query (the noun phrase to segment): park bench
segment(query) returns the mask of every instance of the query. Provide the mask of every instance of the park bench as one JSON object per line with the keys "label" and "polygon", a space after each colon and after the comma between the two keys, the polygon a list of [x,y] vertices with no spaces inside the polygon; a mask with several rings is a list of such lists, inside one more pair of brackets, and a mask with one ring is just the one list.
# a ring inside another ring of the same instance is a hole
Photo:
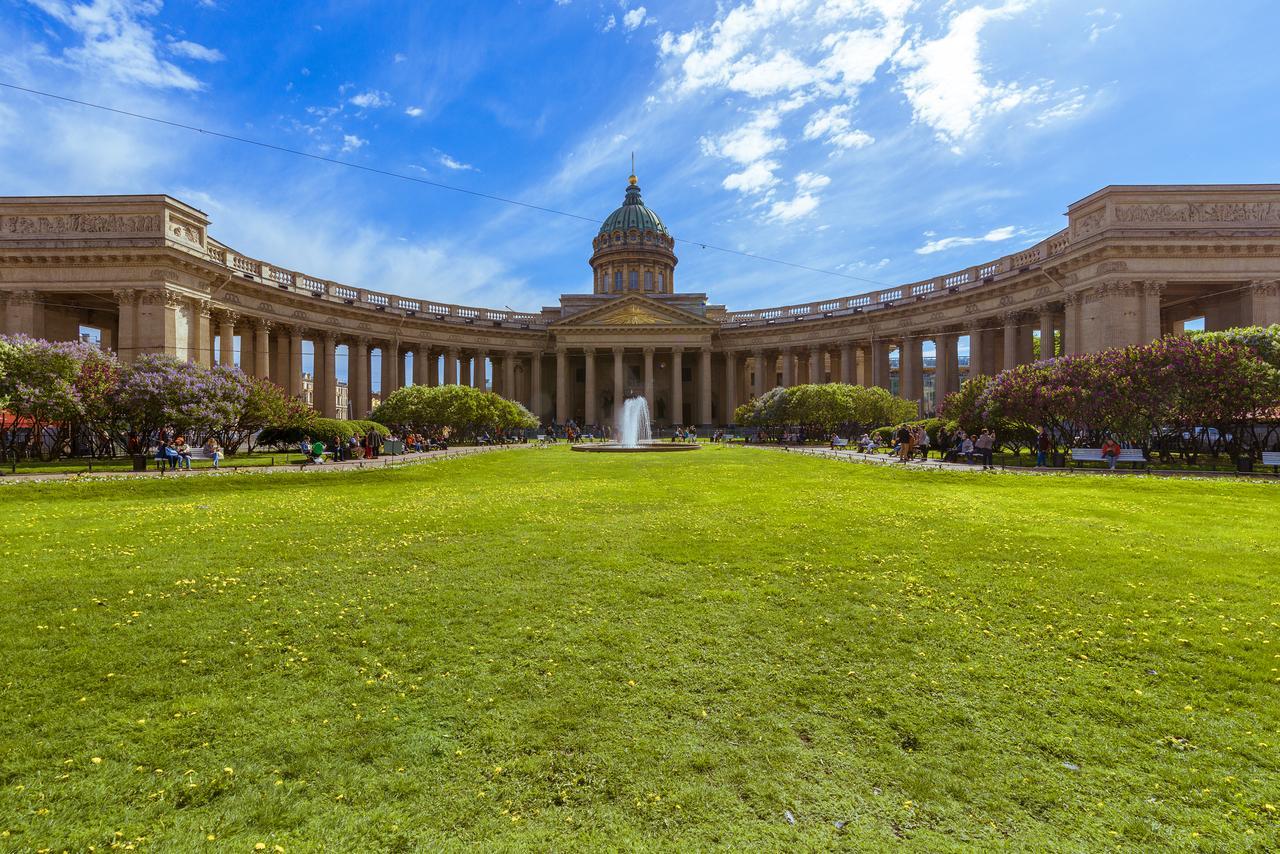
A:
{"label": "park bench", "polygon": [[846,448],[849,446],[849,439],[836,437],[831,442],[831,449]]}
{"label": "park bench", "polygon": [[[192,462],[199,461],[208,461],[212,459],[210,455],[201,447],[190,447],[188,457]],[[164,471],[168,468],[168,458],[156,457],[154,459],[157,470]],[[179,469],[184,467],[179,463],[177,467]]]}
{"label": "park bench", "polygon": [[1262,466],[1269,466],[1273,468],[1273,470],[1280,466],[1280,451],[1269,452],[1263,451],[1261,457]]}
{"label": "park bench", "polygon": [[[1102,463],[1107,462],[1103,459],[1101,448],[1071,448],[1072,461],[1078,465],[1087,462],[1093,462]],[[1145,466],[1147,461],[1141,449],[1121,449],[1116,461],[1120,463],[1131,463],[1135,469],[1139,464]]]}

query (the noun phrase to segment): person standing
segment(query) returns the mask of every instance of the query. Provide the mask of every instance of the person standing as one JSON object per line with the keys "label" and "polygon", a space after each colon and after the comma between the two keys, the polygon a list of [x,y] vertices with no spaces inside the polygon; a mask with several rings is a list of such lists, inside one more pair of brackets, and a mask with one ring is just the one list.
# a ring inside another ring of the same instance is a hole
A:
{"label": "person standing", "polygon": [[975,443],[975,450],[979,455],[982,461],[982,467],[985,469],[992,467],[993,449],[995,440],[994,435],[989,430],[984,429]]}
{"label": "person standing", "polygon": [[1042,427],[1037,437],[1037,449],[1036,468],[1047,467],[1048,455],[1052,444],[1047,429]]}

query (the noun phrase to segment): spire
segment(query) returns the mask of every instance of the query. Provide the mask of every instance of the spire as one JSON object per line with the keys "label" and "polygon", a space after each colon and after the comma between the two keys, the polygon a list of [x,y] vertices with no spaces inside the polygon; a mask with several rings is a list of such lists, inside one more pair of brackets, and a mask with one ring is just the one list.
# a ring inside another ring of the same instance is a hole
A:
{"label": "spire", "polygon": [[637,186],[637,178],[635,172],[635,157],[634,150],[631,154],[631,173],[628,180],[629,186]]}

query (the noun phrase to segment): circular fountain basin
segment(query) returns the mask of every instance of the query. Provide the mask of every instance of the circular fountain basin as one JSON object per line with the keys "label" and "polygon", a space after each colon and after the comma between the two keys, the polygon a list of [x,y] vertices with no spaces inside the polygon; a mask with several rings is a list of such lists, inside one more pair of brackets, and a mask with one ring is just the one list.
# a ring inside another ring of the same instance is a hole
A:
{"label": "circular fountain basin", "polygon": [[615,442],[603,443],[592,443],[576,444],[571,446],[573,451],[580,452],[609,453],[641,453],[687,451],[697,450],[701,446],[697,443],[673,442],[654,440],[631,445],[623,445]]}

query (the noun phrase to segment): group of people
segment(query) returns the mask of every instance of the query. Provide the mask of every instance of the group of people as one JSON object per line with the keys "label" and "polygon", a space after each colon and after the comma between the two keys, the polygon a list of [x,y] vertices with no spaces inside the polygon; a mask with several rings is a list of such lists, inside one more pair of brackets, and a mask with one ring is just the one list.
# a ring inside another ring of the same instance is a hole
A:
{"label": "group of people", "polygon": [[416,432],[412,432],[405,435],[403,439],[406,451],[425,452],[437,450],[447,450],[448,446],[445,435],[426,435]]}
{"label": "group of people", "polygon": [[[173,471],[179,469],[190,470],[193,454],[193,450],[182,435],[173,436],[169,431],[161,431],[154,456],[161,471]],[[209,436],[202,447],[205,455],[211,460],[213,468],[219,468],[224,455],[223,449],[215,437]],[[142,442],[135,434],[131,434],[127,443],[127,451],[133,455],[142,454]]]}
{"label": "group of people", "polygon": [[335,435],[327,444],[319,439],[313,440],[310,435],[305,435],[299,443],[297,450],[313,464],[323,464],[327,455],[332,462],[379,457],[382,450],[383,442],[381,436],[372,431],[367,434],[356,434],[345,440]]}

